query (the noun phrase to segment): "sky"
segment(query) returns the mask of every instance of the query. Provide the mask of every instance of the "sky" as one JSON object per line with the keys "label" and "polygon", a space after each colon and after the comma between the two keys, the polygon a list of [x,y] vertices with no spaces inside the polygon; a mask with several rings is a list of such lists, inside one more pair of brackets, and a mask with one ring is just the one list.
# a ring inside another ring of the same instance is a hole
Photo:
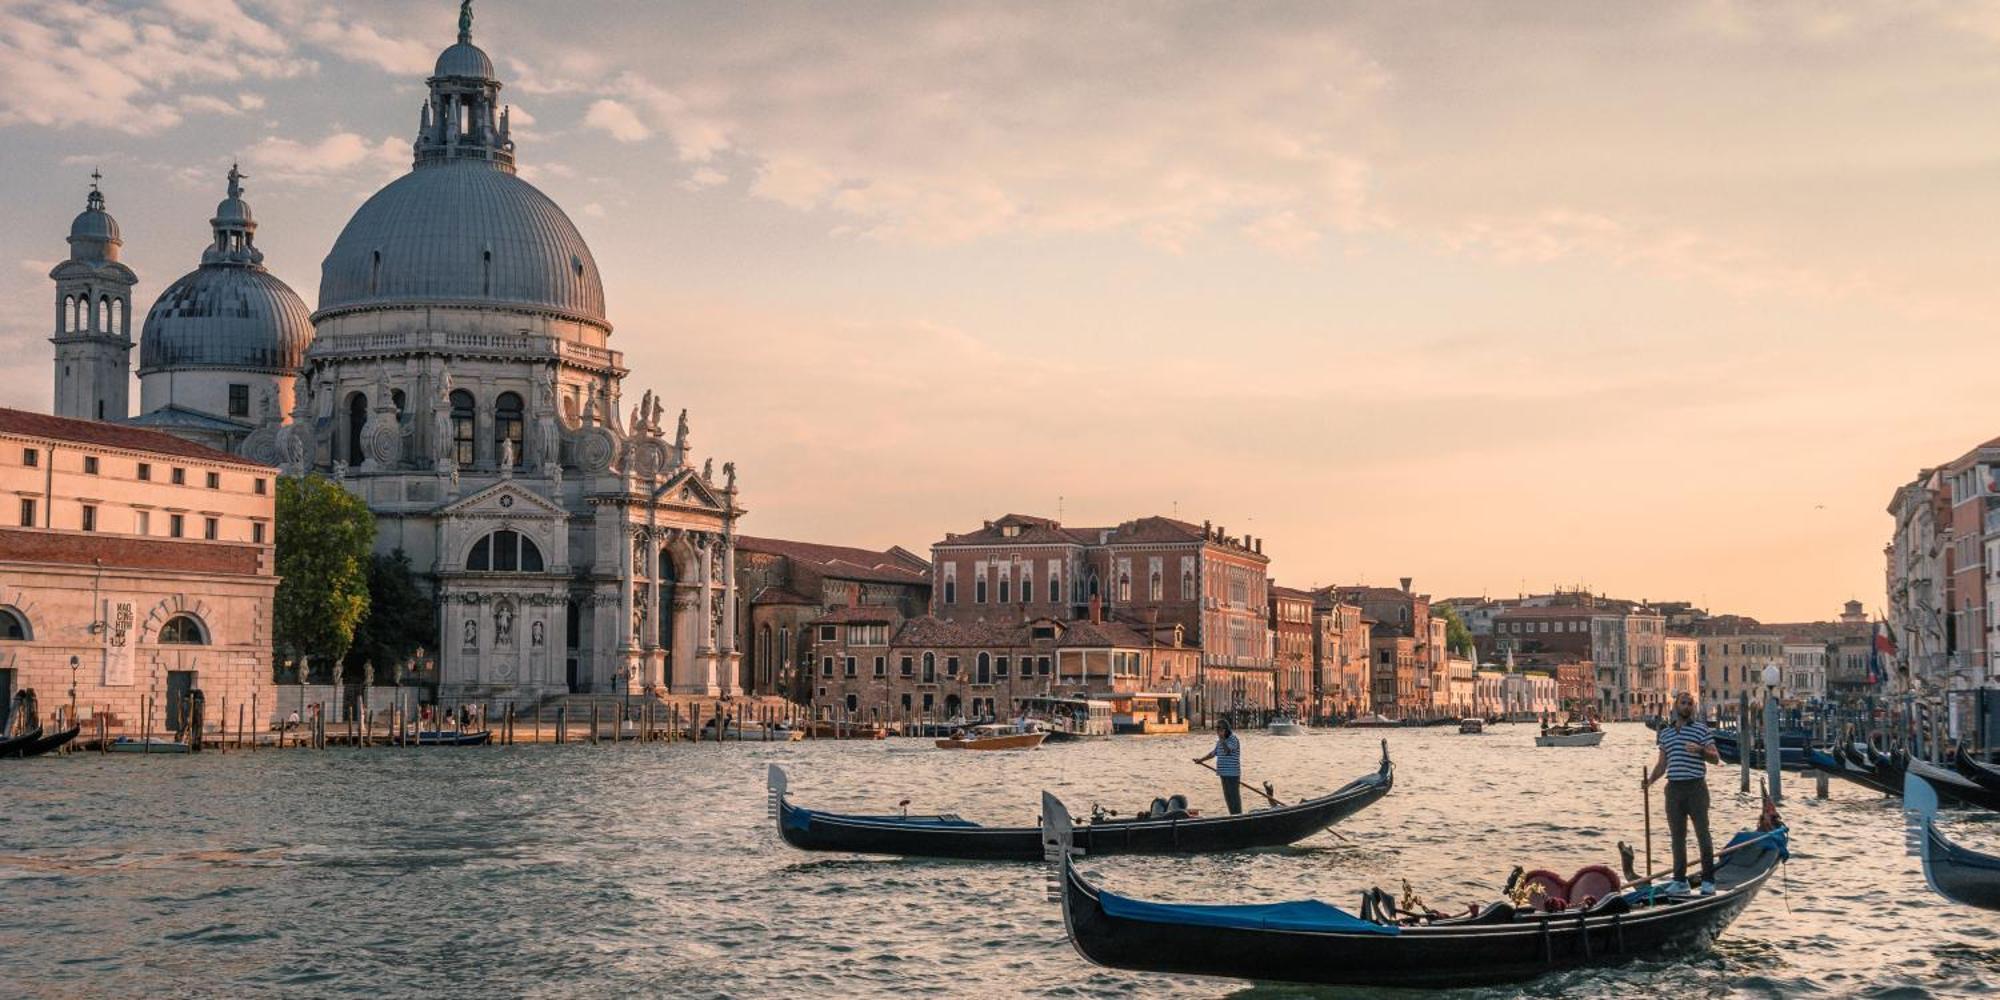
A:
{"label": "sky", "polygon": [[[1395,3],[817,3],[479,0],[473,36],[499,66],[523,175],[569,211],[599,261],[631,399],[647,388],[690,410],[696,451],[738,463],[749,533],[914,550],[1012,511],[1095,525],[1161,513],[1263,537],[1276,580],[1295,587],[1411,578],[1433,596],[1499,596],[1573,586],[1778,620],[1829,619],[1850,596],[1881,607],[1891,491],[2000,432],[1977,373],[1999,361],[2000,264],[2000,2]],[[130,3],[0,0],[0,405],[48,408],[54,266],[95,167],[122,231],[140,310],[197,260],[230,163],[241,161],[267,266],[314,304],[321,260],[353,208],[406,169],[430,63],[455,34],[452,0],[152,0]]]}

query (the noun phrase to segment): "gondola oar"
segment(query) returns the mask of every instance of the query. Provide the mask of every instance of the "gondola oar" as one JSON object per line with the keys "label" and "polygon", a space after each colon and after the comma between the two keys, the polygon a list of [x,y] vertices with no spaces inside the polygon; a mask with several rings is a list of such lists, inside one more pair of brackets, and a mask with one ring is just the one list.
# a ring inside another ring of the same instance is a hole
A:
{"label": "gondola oar", "polygon": [[1646,870],[1649,875],[1654,872],[1650,800],[1650,783],[1647,779],[1647,769],[1643,764],[1641,770],[1642,804],[1644,815],[1644,821],[1646,856]]}

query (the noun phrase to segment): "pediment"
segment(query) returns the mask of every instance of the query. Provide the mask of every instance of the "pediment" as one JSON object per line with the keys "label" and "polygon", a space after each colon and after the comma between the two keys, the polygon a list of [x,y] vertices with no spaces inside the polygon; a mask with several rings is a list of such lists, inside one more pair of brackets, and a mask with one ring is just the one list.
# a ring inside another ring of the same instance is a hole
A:
{"label": "pediment", "polygon": [[439,508],[440,514],[448,518],[461,517],[509,518],[566,518],[569,514],[564,508],[526,487],[512,480],[504,480]]}
{"label": "pediment", "polygon": [[728,511],[728,505],[717,491],[710,486],[691,468],[684,468],[659,486],[654,493],[655,501],[719,512]]}

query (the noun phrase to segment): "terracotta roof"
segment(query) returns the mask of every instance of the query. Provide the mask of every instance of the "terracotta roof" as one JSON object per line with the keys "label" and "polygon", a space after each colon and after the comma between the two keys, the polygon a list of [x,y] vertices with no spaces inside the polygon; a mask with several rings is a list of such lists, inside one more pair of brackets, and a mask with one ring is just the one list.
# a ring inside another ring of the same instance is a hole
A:
{"label": "terracotta roof", "polygon": [[817,605],[817,601],[784,587],[772,585],[761,588],[751,599],[752,605]]}
{"label": "terracotta roof", "polygon": [[1016,623],[972,622],[948,622],[929,615],[907,620],[896,633],[892,641],[894,646],[972,647],[1027,646],[1029,634],[1025,625]]}
{"label": "terracotta roof", "polygon": [[777,555],[812,564],[827,576],[882,582],[927,584],[930,579],[930,563],[898,546],[882,551],[845,546],[748,536],[737,536],[737,550]]}
{"label": "terracotta roof", "polygon": [[40,529],[0,528],[0,561],[90,566],[101,560],[104,566],[112,568],[270,576],[271,567],[261,563],[261,546],[180,539],[153,538]]}
{"label": "terracotta roof", "polygon": [[901,613],[893,607],[871,605],[845,606],[831,609],[824,615],[814,620],[808,624],[856,624],[893,623],[901,619]]}
{"label": "terracotta roof", "polygon": [[275,471],[274,467],[264,466],[238,456],[191,442],[169,434],[116,423],[68,418],[9,408],[0,408],[0,433],[9,433],[75,443],[177,456],[199,461],[223,463]]}
{"label": "terracotta roof", "polygon": [[1153,644],[1143,634],[1121,623],[1107,621],[1096,623],[1084,620],[1066,622],[1057,642],[1058,647],[1071,648],[1081,647],[1094,648],[1116,647],[1129,648],[1143,648]]}
{"label": "terracotta roof", "polygon": [[[1203,526],[1163,516],[1148,516],[1126,521],[1115,527],[1066,527],[1053,519],[1039,516],[1010,513],[971,532],[949,534],[936,545],[1021,545],[1057,544],[1068,545],[1200,543],[1206,538]],[[1257,559],[1264,557],[1243,544],[1239,537],[1220,543]],[[1016,529],[1013,535],[1006,534],[1009,528]]]}
{"label": "terracotta roof", "polygon": [[1315,599],[1313,592],[1309,591],[1280,585],[1273,583],[1270,587],[1270,594],[1275,597],[1283,597],[1289,599],[1301,601],[1311,601]]}

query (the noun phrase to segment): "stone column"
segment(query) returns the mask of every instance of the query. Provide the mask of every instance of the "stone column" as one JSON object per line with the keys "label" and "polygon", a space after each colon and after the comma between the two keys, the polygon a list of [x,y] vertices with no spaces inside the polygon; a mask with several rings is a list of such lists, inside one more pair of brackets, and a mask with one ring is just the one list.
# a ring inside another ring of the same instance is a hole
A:
{"label": "stone column", "polygon": [[733,537],[726,537],[723,541],[723,568],[724,580],[723,633],[720,638],[720,651],[725,654],[733,654],[737,648],[737,609],[736,605],[737,587],[734,541]]}
{"label": "stone column", "polygon": [[713,584],[715,539],[711,536],[703,539],[700,547],[701,555],[700,578],[698,599],[700,617],[698,625],[699,651],[703,654],[713,653],[716,647],[713,626]]}
{"label": "stone column", "polygon": [[621,532],[620,577],[620,608],[621,616],[619,624],[621,638],[616,648],[620,650],[629,650],[633,644],[633,617],[635,604],[634,583],[634,569],[632,554],[634,541],[630,532]]}

